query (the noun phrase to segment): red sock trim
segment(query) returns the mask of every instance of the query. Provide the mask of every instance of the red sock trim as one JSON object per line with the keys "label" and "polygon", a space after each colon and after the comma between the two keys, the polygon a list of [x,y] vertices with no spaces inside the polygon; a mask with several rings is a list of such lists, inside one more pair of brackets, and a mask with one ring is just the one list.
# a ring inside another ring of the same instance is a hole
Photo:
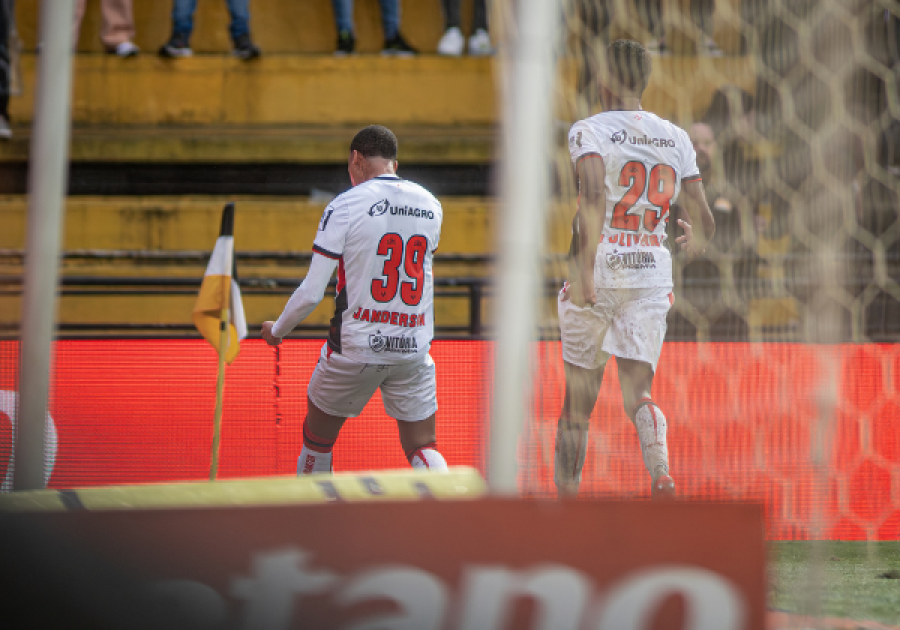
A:
{"label": "red sock trim", "polygon": [[328,440],[317,435],[311,432],[308,427],[306,421],[304,421],[303,428],[303,443],[308,449],[320,453],[330,453],[334,446],[336,440]]}
{"label": "red sock trim", "polygon": [[[412,464],[412,460],[416,454],[425,449],[430,449],[437,450],[436,442],[432,442],[417,448],[410,452],[406,454],[408,461]],[[427,462],[423,456],[423,462],[428,466]]]}

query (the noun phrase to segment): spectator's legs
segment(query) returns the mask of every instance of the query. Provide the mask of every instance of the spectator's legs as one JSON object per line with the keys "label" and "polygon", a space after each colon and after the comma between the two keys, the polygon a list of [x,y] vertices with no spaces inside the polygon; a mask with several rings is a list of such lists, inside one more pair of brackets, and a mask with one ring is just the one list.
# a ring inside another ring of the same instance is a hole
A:
{"label": "spectator's legs", "polygon": [[399,0],[379,0],[381,8],[382,21],[385,41],[389,41],[393,40],[399,35],[400,23],[400,11]]}
{"label": "spectator's legs", "polygon": [[332,4],[335,18],[336,26],[339,33],[344,32],[353,33],[353,0],[332,0]]}
{"label": "spectator's legs", "polygon": [[189,39],[193,29],[193,17],[196,7],[196,0],[174,0],[172,17],[173,23],[173,35],[180,35]]}
{"label": "spectator's legs", "polygon": [[[460,28],[461,24],[460,11],[460,0],[442,0],[442,4],[444,13],[445,25],[445,29],[454,28]],[[475,1],[476,7],[478,6],[479,2],[478,0]]]}
{"label": "spectator's legs", "polygon": [[487,15],[486,0],[474,0],[473,32],[481,29],[487,31],[488,29],[488,22]]}
{"label": "spectator's legs", "polygon": [[101,40],[107,49],[114,49],[120,44],[131,41],[135,34],[132,7],[132,0],[101,0],[102,23]]}
{"label": "spectator's legs", "polygon": [[661,0],[637,0],[637,8],[640,16],[652,38],[661,40],[664,36],[662,21],[662,4]]}
{"label": "spectator's legs", "polygon": [[699,31],[703,34],[711,37],[713,33],[713,13],[715,8],[714,4],[714,0],[691,0],[691,10],[693,22]]}
{"label": "spectator's legs", "polygon": [[[87,0],[77,0],[75,10],[75,17],[73,23],[72,43],[73,51],[77,51],[78,44],[81,25],[86,8],[86,4]],[[8,30],[4,32],[8,32]]]}
{"label": "spectator's legs", "polygon": [[237,40],[240,36],[250,35],[250,23],[249,0],[227,0],[228,8],[231,16],[230,33],[233,40]]}
{"label": "spectator's legs", "polygon": [[14,4],[12,0],[0,0],[0,116],[4,120],[0,120],[0,126],[6,126],[5,133],[0,134],[0,137],[10,137],[7,123],[9,119],[8,109],[11,73],[9,49],[9,36],[11,29]]}

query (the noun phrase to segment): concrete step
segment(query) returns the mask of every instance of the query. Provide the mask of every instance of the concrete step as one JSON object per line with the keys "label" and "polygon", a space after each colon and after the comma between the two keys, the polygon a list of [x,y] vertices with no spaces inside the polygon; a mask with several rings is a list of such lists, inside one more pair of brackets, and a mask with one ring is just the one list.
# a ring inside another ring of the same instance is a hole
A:
{"label": "concrete step", "polygon": [[[359,129],[360,125],[267,125],[213,126],[191,125],[163,127],[151,125],[96,125],[73,127],[69,158],[74,162],[108,163],[112,162],[181,164],[186,163],[239,163],[346,164],[350,141]],[[392,125],[401,147],[400,158],[404,164],[483,164],[495,159],[495,125],[440,126]],[[25,123],[15,123],[13,139],[0,144],[0,162],[21,162],[28,159],[32,129]]]}
{"label": "concrete step", "polygon": [[[331,53],[335,47],[336,31],[331,3],[326,0],[254,0],[251,4],[251,26],[254,38],[265,54],[280,53]],[[419,50],[429,53],[435,52],[444,25],[440,0],[401,0],[401,29],[406,39]],[[191,45],[195,52],[206,53],[230,52],[231,44],[228,29],[229,17],[223,0],[198,3]],[[132,3],[136,30],[135,42],[147,53],[154,53],[168,38],[171,32],[171,2],[156,0]],[[741,0],[717,0],[714,15],[715,38],[722,50],[730,54],[739,54],[742,27],[740,11]],[[354,15],[358,52],[379,52],[383,42],[378,0],[355,0]],[[663,20],[668,26],[670,48],[677,53],[693,52],[693,34],[687,34],[678,24],[689,21],[690,0],[662,0]],[[643,40],[647,37],[633,3],[614,2],[611,37],[629,36]],[[102,20],[98,0],[88,0],[77,49],[83,52],[103,52],[99,38]],[[38,37],[38,2],[16,2],[16,18],[19,32],[27,50],[34,50]],[[463,32],[470,33],[473,2],[461,2]]]}
{"label": "concrete step", "polygon": [[[426,55],[405,59],[361,55],[343,58],[328,56],[272,55],[248,64],[220,54],[172,61],[149,56],[126,60],[102,55],[80,55],[75,59],[72,115],[76,141],[81,133],[116,144],[110,137],[129,127],[132,141],[157,144],[156,148],[130,148],[128,155],[166,155],[172,151],[172,136],[184,128],[209,127],[239,134],[258,128],[263,132],[251,142],[250,155],[260,155],[272,143],[276,154],[286,141],[281,136],[306,138],[302,131],[311,127],[358,127],[376,121],[385,125],[434,128],[438,145],[461,128],[478,135],[496,126],[499,119],[494,60],[482,58],[447,58]],[[704,113],[716,89],[730,83],[752,91],[755,85],[753,59],[742,57],[657,57],[651,81],[643,99],[644,108],[677,121],[695,120]],[[25,90],[11,101],[11,114],[17,125],[27,125],[32,119],[35,55],[24,55],[21,61]],[[571,63],[561,63],[556,112],[564,127],[580,115],[574,92],[575,72]],[[14,143],[0,145],[0,157],[22,159],[22,149]],[[337,157],[346,135],[341,132],[335,148],[323,152]],[[296,134],[277,128],[298,127]],[[75,154],[97,150],[76,148]],[[327,131],[310,137],[327,137]],[[231,149],[225,159],[235,159]],[[297,156],[297,148],[285,155]]]}
{"label": "concrete step", "polygon": [[[63,245],[64,250],[143,250],[166,252],[190,250],[203,252],[211,248],[218,234],[221,212],[225,203],[235,201],[235,245],[237,251],[276,252],[309,252],[327,199],[268,197],[191,197],[68,197],[66,205]],[[494,232],[497,215],[495,199],[444,196],[441,200],[444,210],[440,254],[490,254],[494,249]],[[23,196],[0,196],[0,249],[24,249],[27,220],[27,198]],[[553,210],[561,219],[548,222],[555,227],[548,232],[548,252],[565,252],[569,246],[568,222],[575,209],[559,203]]]}

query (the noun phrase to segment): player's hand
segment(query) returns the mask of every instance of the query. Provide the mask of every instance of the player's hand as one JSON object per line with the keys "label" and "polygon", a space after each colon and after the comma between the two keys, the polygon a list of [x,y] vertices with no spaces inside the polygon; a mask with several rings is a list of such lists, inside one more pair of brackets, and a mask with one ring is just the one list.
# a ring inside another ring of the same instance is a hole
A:
{"label": "player's hand", "polygon": [[266,321],[262,323],[262,338],[266,341],[268,345],[272,346],[276,346],[282,343],[282,338],[276,337],[272,335],[272,329],[275,323],[274,321]]}
{"label": "player's hand", "polygon": [[692,226],[682,219],[678,219],[677,222],[682,228],[684,230],[684,234],[676,239],[676,243],[680,244],[681,250],[687,253],[690,258],[705,255],[705,248],[701,247],[693,238],[692,230]]}
{"label": "player's hand", "polygon": [[593,305],[596,301],[596,295],[592,286],[587,292],[583,290],[579,283],[571,284],[567,283],[566,288],[563,294],[562,301],[571,301],[573,305],[582,308],[587,305]]}

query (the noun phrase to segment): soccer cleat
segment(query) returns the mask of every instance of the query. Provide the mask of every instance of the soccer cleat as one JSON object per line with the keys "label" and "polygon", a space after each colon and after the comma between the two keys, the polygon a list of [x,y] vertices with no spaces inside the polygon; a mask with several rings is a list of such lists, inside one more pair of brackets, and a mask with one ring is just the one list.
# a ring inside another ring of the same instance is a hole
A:
{"label": "soccer cleat", "polygon": [[409,45],[402,37],[399,33],[394,38],[385,41],[381,54],[385,56],[389,56],[408,57],[416,55],[418,51]]}
{"label": "soccer cleat", "polygon": [[337,44],[335,52],[335,56],[342,56],[352,54],[355,49],[355,37],[351,31],[340,31],[338,34]]}
{"label": "soccer cleat", "polygon": [[458,27],[452,27],[447,29],[441,38],[438,44],[437,49],[438,54],[446,56],[459,56],[462,54],[465,42],[465,39]]}
{"label": "soccer cleat", "polygon": [[186,35],[179,34],[173,34],[169,41],[160,48],[158,53],[160,57],[169,58],[176,58],[191,57],[193,53],[189,45],[189,41]]}
{"label": "soccer cleat", "polygon": [[675,498],[676,492],[674,480],[667,474],[662,474],[653,481],[651,488],[651,500],[670,500]]}
{"label": "soccer cleat", "polygon": [[468,51],[470,56],[489,56],[494,54],[494,50],[488,32],[483,29],[477,29],[473,35],[468,39]]}
{"label": "soccer cleat", "polygon": [[238,58],[245,61],[257,58],[261,55],[261,49],[252,42],[248,33],[235,38],[234,43],[233,55]]}

